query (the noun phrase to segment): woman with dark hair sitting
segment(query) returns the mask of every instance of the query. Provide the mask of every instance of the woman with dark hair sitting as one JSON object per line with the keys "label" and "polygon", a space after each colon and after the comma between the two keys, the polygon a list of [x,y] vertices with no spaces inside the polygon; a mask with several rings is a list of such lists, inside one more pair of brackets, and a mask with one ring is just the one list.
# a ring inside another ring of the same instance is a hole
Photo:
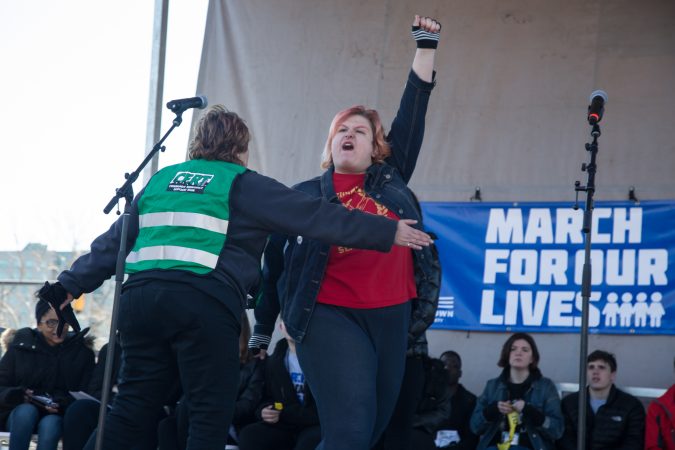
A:
{"label": "woman with dark hair sitting", "polygon": [[519,450],[524,449],[536,449],[553,450],[555,446],[554,442],[562,436],[564,426],[559,397],[554,384],[551,380],[543,376],[538,367],[540,356],[534,339],[528,333],[514,333],[503,345],[498,363],[503,370],[499,377],[489,380],[477,403],[471,418],[471,430],[480,437],[477,449]]}
{"label": "woman with dark hair sitting", "polygon": [[47,301],[39,299],[35,308],[37,327],[33,329],[28,327],[17,330],[7,330],[3,335],[3,343],[7,343],[6,351],[0,362],[0,429],[10,431],[10,450],[28,449],[32,433],[38,433],[38,449],[43,450],[55,449],[62,436],[62,417],[66,409],[74,400],[67,392],[84,390],[94,366],[94,353],[92,349],[92,339],[85,338],[88,328],[78,333],[69,332],[67,324],[61,335],[57,334],[58,319],[56,314]]}

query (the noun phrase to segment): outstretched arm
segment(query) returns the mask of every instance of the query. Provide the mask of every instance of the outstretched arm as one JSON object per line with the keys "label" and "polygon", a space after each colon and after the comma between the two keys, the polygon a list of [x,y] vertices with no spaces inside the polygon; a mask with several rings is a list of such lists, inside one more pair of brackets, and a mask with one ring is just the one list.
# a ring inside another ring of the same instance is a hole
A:
{"label": "outstretched arm", "polygon": [[434,86],[434,64],[436,49],[440,35],[439,33],[441,26],[435,19],[416,15],[413,22],[412,35],[417,44],[417,48],[410,73],[402,95],[398,111],[393,121],[387,139],[391,147],[391,154],[385,161],[398,170],[406,183],[412,178],[423,140],[427,107],[431,91]]}

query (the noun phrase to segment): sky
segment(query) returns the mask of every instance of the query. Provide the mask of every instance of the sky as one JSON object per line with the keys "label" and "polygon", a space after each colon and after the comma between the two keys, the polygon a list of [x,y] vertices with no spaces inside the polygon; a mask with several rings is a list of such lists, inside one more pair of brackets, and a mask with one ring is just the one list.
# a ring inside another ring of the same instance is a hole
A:
{"label": "sky", "polygon": [[[105,216],[103,209],[124,181],[124,173],[134,171],[145,156],[153,25],[155,1],[150,0],[118,0],[114,2],[83,0],[0,0],[0,98],[5,104],[0,110],[0,162],[4,174],[0,196],[0,251],[20,250],[30,243],[46,244],[50,250],[66,251],[87,249],[92,240],[107,229],[117,218],[114,211]],[[163,104],[172,99],[195,96],[208,0],[170,0]],[[187,147],[192,111],[188,110],[183,116],[183,124],[165,140],[166,152],[160,155],[159,168],[182,161]],[[161,134],[170,127],[174,115],[163,107]],[[142,177],[134,185],[135,194],[142,188]]]}

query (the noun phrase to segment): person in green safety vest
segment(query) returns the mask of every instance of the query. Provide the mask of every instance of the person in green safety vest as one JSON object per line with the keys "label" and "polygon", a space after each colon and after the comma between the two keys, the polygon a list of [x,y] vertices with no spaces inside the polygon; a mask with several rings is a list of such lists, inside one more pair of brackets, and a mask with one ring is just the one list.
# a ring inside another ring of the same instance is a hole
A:
{"label": "person in green safety vest", "polygon": [[[248,293],[259,284],[261,257],[269,235],[275,231],[319,240],[332,244],[387,252],[395,245],[418,249],[432,242],[428,235],[412,227],[414,220],[394,220],[345,208],[291,189],[272,179],[247,169],[249,129],[237,114],[217,105],[206,110],[196,125],[190,145],[188,161],[164,168],[154,175],[132,202],[125,270],[129,275],[122,292],[119,308],[119,329],[122,352],[122,366],[115,403],[106,420],[103,443],[105,449],[131,448],[143,433],[155,433],[155,412],[162,403],[172,380],[179,376],[186,398],[190,403],[188,450],[224,448],[237,392],[240,318]],[[116,255],[121,239],[121,219],[91,244],[91,252],[81,257],[51,285],[52,292],[64,306],[82,294],[93,291],[115,272]]]}

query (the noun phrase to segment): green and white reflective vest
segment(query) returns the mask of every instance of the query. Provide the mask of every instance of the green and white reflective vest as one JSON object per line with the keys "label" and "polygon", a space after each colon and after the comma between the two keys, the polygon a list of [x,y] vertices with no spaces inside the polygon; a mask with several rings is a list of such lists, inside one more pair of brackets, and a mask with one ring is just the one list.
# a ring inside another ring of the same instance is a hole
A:
{"label": "green and white reflective vest", "polygon": [[236,164],[219,161],[192,160],[162,169],[152,177],[138,203],[139,217],[139,234],[132,250],[126,258],[125,272],[131,274],[141,271],[160,269],[182,270],[206,275],[215,269],[220,254],[225,244],[230,214],[229,200],[231,188],[236,177],[246,171],[245,167]]}

